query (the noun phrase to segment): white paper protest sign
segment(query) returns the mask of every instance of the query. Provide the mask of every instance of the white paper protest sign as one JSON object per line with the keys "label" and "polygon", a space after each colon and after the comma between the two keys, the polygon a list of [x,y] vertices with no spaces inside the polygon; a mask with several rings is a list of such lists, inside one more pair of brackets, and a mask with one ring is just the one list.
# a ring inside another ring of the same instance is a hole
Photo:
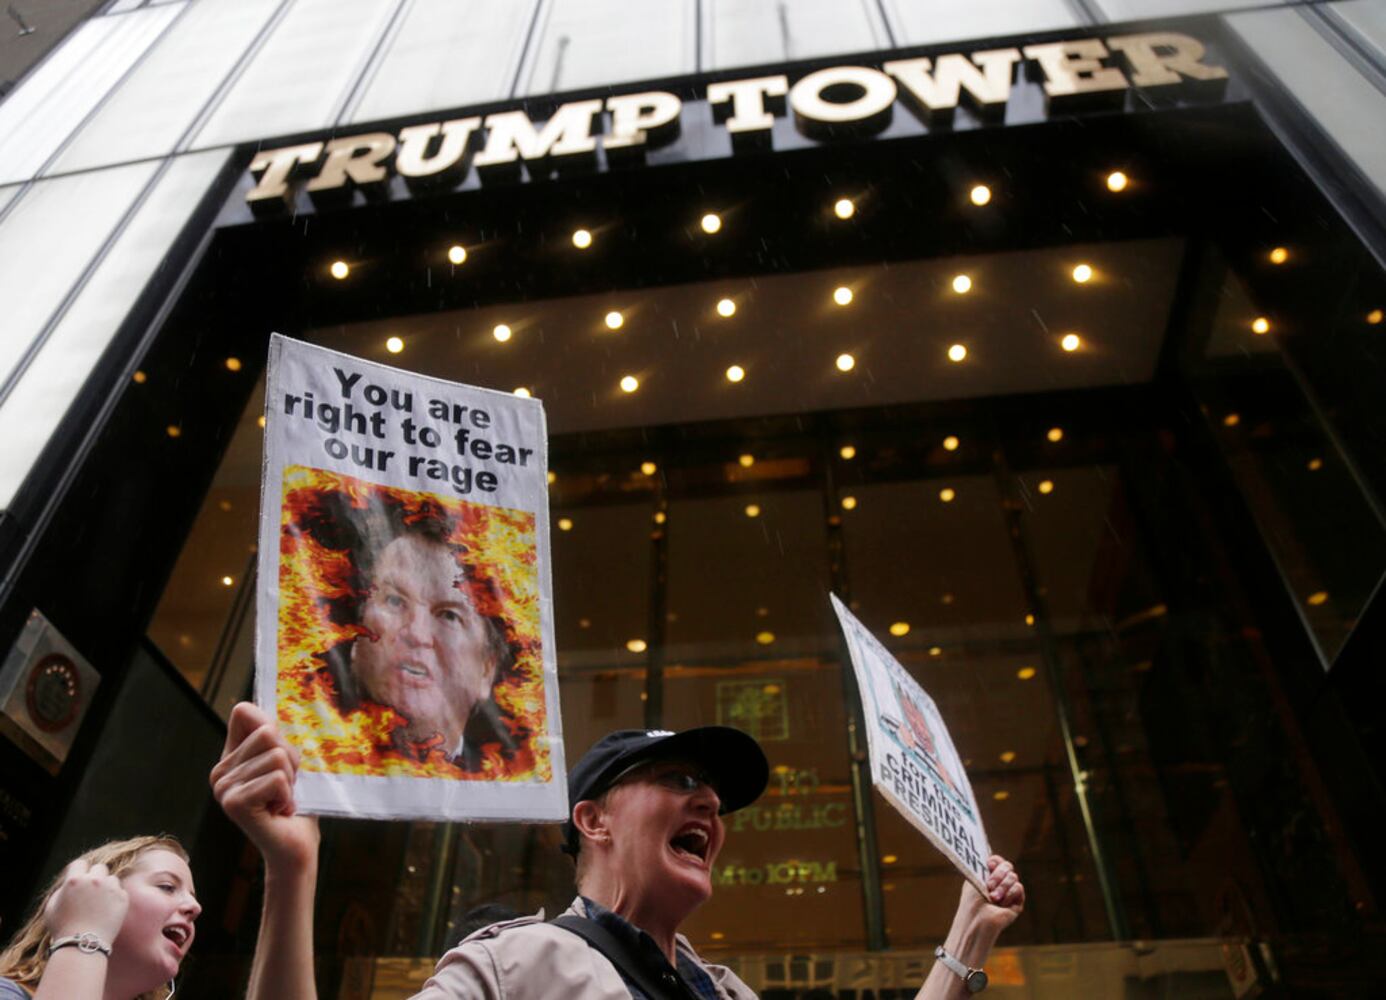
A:
{"label": "white paper protest sign", "polygon": [[990,851],[977,803],[960,758],[934,701],[905,669],[834,594],[830,596],[845,635],[862,702],[873,783],[879,792],[986,896],[985,882]]}
{"label": "white paper protest sign", "polygon": [[270,342],[258,558],[256,698],[302,755],[295,798],[305,812],[358,817],[454,820],[563,820],[567,806],[552,610],[545,415],[540,401],[418,375],[275,335]]}

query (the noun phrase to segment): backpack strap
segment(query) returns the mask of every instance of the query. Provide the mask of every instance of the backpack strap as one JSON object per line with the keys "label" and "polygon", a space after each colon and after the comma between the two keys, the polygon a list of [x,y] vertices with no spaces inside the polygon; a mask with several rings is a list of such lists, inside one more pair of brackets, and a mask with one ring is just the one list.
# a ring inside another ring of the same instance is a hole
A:
{"label": "backpack strap", "polygon": [[579,936],[609,960],[623,976],[635,985],[652,1000],[699,1000],[676,972],[658,972],[637,958],[623,942],[597,923],[587,918],[571,914],[564,914],[554,919],[551,923]]}

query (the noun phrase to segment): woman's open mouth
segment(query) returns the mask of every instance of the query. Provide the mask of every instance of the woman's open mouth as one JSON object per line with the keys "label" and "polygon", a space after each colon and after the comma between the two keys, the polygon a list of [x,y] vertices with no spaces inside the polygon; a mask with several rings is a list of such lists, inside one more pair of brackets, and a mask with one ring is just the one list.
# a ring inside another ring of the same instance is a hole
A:
{"label": "woman's open mouth", "polygon": [[675,853],[701,864],[707,864],[710,837],[706,828],[699,824],[689,824],[679,830],[669,843]]}

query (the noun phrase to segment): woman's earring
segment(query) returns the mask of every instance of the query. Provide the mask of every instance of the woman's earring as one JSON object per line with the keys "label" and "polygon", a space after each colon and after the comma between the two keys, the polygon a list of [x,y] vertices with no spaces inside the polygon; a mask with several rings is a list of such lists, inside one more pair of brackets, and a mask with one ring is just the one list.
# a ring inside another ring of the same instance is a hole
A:
{"label": "woman's earring", "polygon": [[169,991],[164,1000],[171,1000],[176,990],[176,982],[174,979],[170,979],[168,986]]}

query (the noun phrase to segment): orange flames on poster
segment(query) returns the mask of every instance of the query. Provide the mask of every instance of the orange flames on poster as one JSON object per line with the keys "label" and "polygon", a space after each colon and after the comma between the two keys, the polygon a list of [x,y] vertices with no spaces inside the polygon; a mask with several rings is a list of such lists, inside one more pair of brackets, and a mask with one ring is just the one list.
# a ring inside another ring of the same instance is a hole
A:
{"label": "orange flames on poster", "polygon": [[[300,751],[304,771],[375,776],[403,776],[495,781],[548,781],[552,780],[543,674],[540,585],[537,572],[535,517],[529,512],[467,503],[453,498],[388,487],[313,468],[294,466],[285,468],[280,540],[277,712],[283,733]],[[369,633],[361,623],[333,620],[333,603],[364,597],[348,550],[326,546],[301,526],[305,518],[324,508],[329,499],[359,512],[388,501],[407,521],[443,515],[452,532],[446,541],[469,551],[473,577],[483,584],[471,594],[480,614],[502,618],[515,662],[493,688],[494,700],[514,748],[506,752],[498,740],[479,746],[479,766],[472,771],[454,762],[440,737],[420,745],[399,738],[409,721],[392,708],[365,700],[349,712],[340,706],[335,681],[325,666],[325,653]]]}

